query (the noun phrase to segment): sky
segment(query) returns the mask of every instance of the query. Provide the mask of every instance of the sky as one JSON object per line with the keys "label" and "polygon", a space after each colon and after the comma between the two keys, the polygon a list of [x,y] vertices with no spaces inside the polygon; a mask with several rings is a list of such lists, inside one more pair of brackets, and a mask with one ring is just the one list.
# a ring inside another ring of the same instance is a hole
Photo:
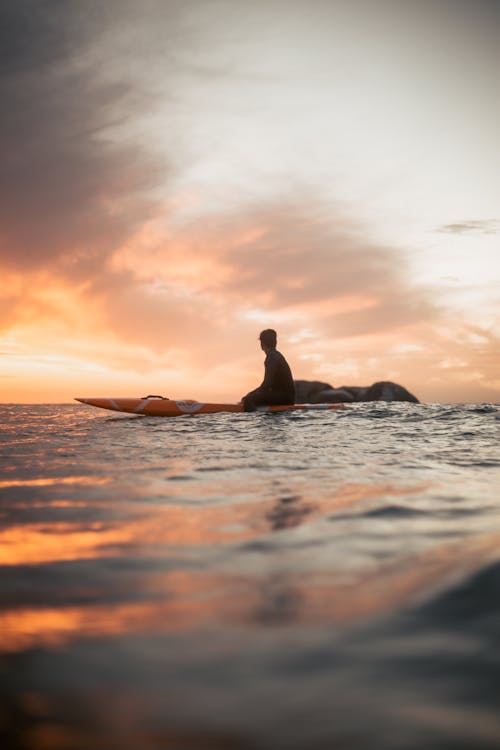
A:
{"label": "sky", "polygon": [[500,402],[500,154],[498,130],[500,119],[500,4],[494,0],[148,0],[3,0],[0,4],[0,392],[1,402],[67,402],[76,396],[139,396],[155,392],[172,398],[235,401],[262,381],[264,359],[257,340],[260,329],[272,327],[296,378],[342,385],[368,385],[379,380],[398,381],[424,402]]}

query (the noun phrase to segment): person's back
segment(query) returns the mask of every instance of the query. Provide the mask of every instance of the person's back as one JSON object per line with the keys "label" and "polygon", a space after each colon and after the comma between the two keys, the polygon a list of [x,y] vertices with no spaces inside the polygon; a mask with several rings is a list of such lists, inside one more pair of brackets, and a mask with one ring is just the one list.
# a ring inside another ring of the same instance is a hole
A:
{"label": "person's back", "polygon": [[276,331],[267,329],[260,334],[261,347],[266,354],[265,365],[265,375],[261,386],[248,394],[242,400],[246,411],[253,411],[257,406],[266,405],[290,405],[295,403],[295,388],[291,370],[284,356],[276,349],[277,339]]}
{"label": "person's back", "polygon": [[265,375],[262,387],[267,388],[274,393],[279,392],[284,394],[287,398],[286,403],[294,403],[295,391],[293,377],[288,363],[283,355],[277,349],[273,348],[268,351],[265,361]]}

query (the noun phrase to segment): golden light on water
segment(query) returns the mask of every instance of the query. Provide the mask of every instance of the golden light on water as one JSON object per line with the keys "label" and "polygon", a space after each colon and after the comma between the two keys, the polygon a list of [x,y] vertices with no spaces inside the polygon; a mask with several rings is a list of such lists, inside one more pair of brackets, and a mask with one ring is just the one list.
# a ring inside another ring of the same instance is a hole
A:
{"label": "golden light on water", "polygon": [[57,487],[60,485],[76,485],[83,486],[88,485],[93,486],[103,484],[107,484],[112,481],[112,477],[76,476],[60,477],[56,476],[54,477],[47,477],[27,479],[18,478],[10,480],[0,480],[0,488],[23,487]]}

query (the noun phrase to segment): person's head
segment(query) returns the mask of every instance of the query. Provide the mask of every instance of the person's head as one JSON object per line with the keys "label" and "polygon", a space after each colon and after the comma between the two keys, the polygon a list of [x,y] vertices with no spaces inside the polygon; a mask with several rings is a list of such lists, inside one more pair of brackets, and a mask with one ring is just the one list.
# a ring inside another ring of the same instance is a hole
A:
{"label": "person's head", "polygon": [[277,340],[277,335],[275,330],[271,329],[266,329],[260,333],[259,337],[261,344],[261,348],[265,351],[276,348]]}

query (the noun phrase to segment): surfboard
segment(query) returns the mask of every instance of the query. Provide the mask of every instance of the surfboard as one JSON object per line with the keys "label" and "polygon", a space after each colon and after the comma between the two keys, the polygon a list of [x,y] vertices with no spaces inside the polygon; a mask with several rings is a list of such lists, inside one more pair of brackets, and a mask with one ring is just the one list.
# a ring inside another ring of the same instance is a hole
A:
{"label": "surfboard", "polygon": [[[188,415],[222,413],[227,412],[239,413],[243,412],[243,405],[239,403],[203,403],[192,400],[175,400],[154,396],[140,398],[75,398],[79,402],[96,407],[124,413],[152,416],[170,417]],[[302,410],[312,411],[346,409],[345,404],[301,404],[257,407],[257,411],[263,413]]]}

